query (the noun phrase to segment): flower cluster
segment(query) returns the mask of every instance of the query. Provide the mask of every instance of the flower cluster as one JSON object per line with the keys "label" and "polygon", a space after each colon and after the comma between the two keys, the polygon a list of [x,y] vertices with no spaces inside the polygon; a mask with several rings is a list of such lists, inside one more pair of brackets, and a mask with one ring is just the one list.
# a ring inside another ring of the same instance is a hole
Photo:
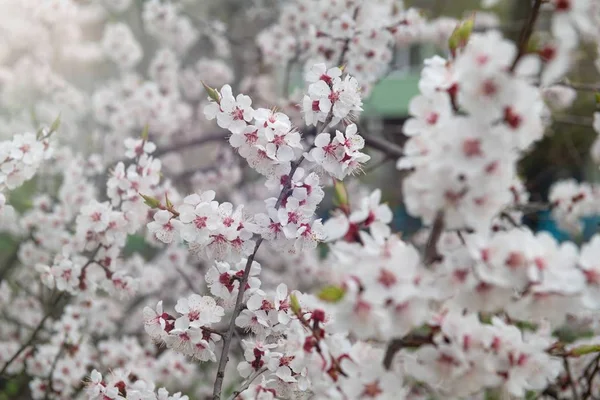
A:
{"label": "flower cluster", "polygon": [[361,152],[364,146],[364,139],[357,132],[357,127],[355,124],[347,125],[345,132],[336,131],[335,137],[332,138],[329,133],[321,133],[315,138],[314,147],[310,152],[308,159],[314,162],[329,174],[339,180],[360,170],[362,164],[370,160],[370,156]]}
{"label": "flower cluster", "polygon": [[160,400],[188,400],[189,397],[178,392],[171,395],[163,386],[157,390],[154,384],[140,379],[136,379],[129,377],[121,376],[114,374],[105,380],[100,372],[94,369],[91,373],[89,383],[86,392],[87,399],[91,400],[114,399],[137,399]]}
{"label": "flower cluster", "polygon": [[404,9],[396,2],[387,0],[367,5],[362,1],[346,1],[322,2],[310,0],[295,0],[287,4],[282,10],[277,23],[268,28],[259,35],[258,42],[264,57],[268,63],[282,65],[295,59],[299,59],[310,67],[317,61],[335,64],[337,59],[338,66],[345,63],[349,73],[357,77],[368,88],[386,72],[393,57],[393,47],[407,48],[411,44],[418,41],[434,39],[436,35],[433,27],[427,27],[425,21],[416,9]]}
{"label": "flower cluster", "polygon": [[195,254],[200,258],[210,260],[238,262],[242,257],[251,255],[254,245],[252,234],[253,230],[250,223],[241,206],[234,209],[231,203],[225,202],[220,204],[214,200],[216,192],[208,191],[201,194],[193,194],[184,198],[183,202],[174,216],[172,210],[159,210],[154,215],[154,221],[148,224],[148,230],[159,240],[164,243],[170,243],[179,237],[187,242],[191,252]]}
{"label": "flower cluster", "polygon": [[347,74],[342,80],[342,70],[336,67],[328,69],[325,64],[316,64],[306,73],[306,81],[311,84],[308,87],[308,94],[304,96],[302,104],[305,118],[307,125],[317,125],[318,122],[329,124],[333,126],[338,124],[341,120],[350,120],[356,117],[359,112],[362,111],[362,102],[360,94],[360,87],[357,80],[353,77]]}
{"label": "flower cluster", "polygon": [[220,321],[224,314],[224,309],[216,304],[212,297],[193,294],[186,298],[179,299],[174,310],[181,315],[176,318],[164,312],[160,301],[154,310],[148,307],[144,308],[144,326],[147,333],[158,343],[165,343],[167,347],[171,348],[185,355],[203,361],[211,360],[216,361],[214,350],[216,341],[220,340],[221,335],[210,328]]}
{"label": "flower cluster", "polygon": [[427,223],[432,223],[438,212],[444,212],[444,221],[447,228],[489,229],[491,221],[502,210],[516,201],[510,189],[516,179],[515,164],[521,153],[544,134],[541,113],[545,109],[538,90],[523,77],[535,71],[526,71],[527,63],[516,60],[516,46],[496,32],[492,31],[482,34],[473,34],[454,60],[450,61],[437,57],[427,60],[420,83],[421,94],[411,101],[410,112],[413,118],[406,122],[404,133],[411,136],[404,149],[406,156],[398,161],[398,168],[412,168],[412,174],[403,182],[404,198],[408,210],[412,215],[421,217]]}
{"label": "flower cluster", "polygon": [[600,214],[600,210],[598,200],[600,194],[599,189],[596,185],[587,183],[579,183],[574,180],[565,180],[554,183],[551,188],[548,197],[552,207],[552,215],[562,230],[576,234],[582,233],[583,229],[583,218],[586,217]]}
{"label": "flower cluster", "polygon": [[546,350],[554,343],[549,332],[522,333],[516,326],[507,323],[498,317],[493,317],[490,325],[481,323],[473,313],[463,317],[453,310],[440,316],[432,342],[419,348],[415,353],[403,353],[404,369],[415,378],[437,389],[445,396],[456,397],[468,396],[484,387],[499,387],[514,396],[521,397],[528,391],[541,390],[558,377],[562,370],[561,361],[549,355]]}
{"label": "flower cluster", "polygon": [[50,146],[49,139],[45,137],[45,133],[43,131],[41,139],[32,133],[17,134],[9,141],[4,141],[0,142],[0,195],[1,196],[0,206],[4,204],[2,192],[14,189],[20,186],[26,181],[31,179],[36,173],[44,161],[48,159],[52,154],[52,149]]}
{"label": "flower cluster", "polygon": [[[65,215],[64,204],[40,203],[38,212],[32,214],[28,228],[43,232],[57,228],[57,222],[65,226],[60,236],[53,235],[59,241],[46,244],[47,255],[33,257],[46,285],[74,294],[80,291],[93,292],[98,288],[121,295],[130,296],[135,292],[137,285],[136,281],[127,271],[119,257],[126,244],[127,236],[139,230],[147,220],[147,211],[138,190],[153,194],[163,194],[165,189],[159,186],[161,162],[149,155],[156,147],[145,139],[136,140],[126,140],[125,146],[129,148],[125,155],[132,161],[126,169],[124,162],[119,162],[107,180],[107,196],[110,201],[100,202],[94,199],[94,191],[79,173],[75,176],[83,181],[76,182],[83,188],[73,187],[74,182],[64,181],[59,193],[60,200],[78,206]],[[77,193],[69,193],[64,190],[73,190]],[[73,233],[69,233],[69,226],[73,229]]]}
{"label": "flower cluster", "polygon": [[[261,1],[246,2],[231,26],[216,20],[223,2],[103,0],[91,3],[72,0],[5,0],[0,8],[4,34],[0,59],[0,135],[24,132],[0,143],[0,379],[17,385],[34,399],[151,400],[224,399],[389,399],[525,397],[590,398],[596,395],[600,340],[597,310],[600,303],[600,233],[581,243],[582,218],[600,214],[596,183],[559,181],[550,188],[548,205],[528,191],[530,181],[516,173],[519,160],[541,140],[556,111],[566,112],[577,99],[578,86],[562,79],[576,62],[575,52],[582,42],[600,43],[600,8],[594,0],[534,0],[516,44],[499,33],[500,20],[494,13],[478,13],[462,22],[445,17],[425,22],[423,14],[391,0],[292,0],[275,7]],[[434,42],[450,55],[427,58],[403,131],[409,140],[391,142],[385,125],[381,132],[364,132],[358,118],[371,88],[421,42]],[[404,207],[426,226],[415,234],[397,232],[393,183],[382,191],[351,177],[372,157],[383,162],[398,158]],[[549,209],[561,228],[575,235],[576,242],[560,241],[522,225],[523,216],[541,207]],[[277,20],[256,37],[239,37],[246,16],[254,25]],[[48,140],[59,125],[44,129],[60,113],[62,122],[54,144]],[[293,88],[295,75],[304,74],[305,87]],[[259,49],[260,66],[250,62],[255,44]],[[600,112],[596,112],[592,128],[600,133]],[[550,31],[530,41],[534,28]],[[597,139],[591,158],[600,153]]]}

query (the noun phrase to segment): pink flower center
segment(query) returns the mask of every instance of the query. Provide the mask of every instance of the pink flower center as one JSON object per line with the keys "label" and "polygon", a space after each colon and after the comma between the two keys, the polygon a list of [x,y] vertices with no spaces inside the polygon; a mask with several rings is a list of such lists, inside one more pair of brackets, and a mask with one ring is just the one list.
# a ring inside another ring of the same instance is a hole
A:
{"label": "pink flower center", "polygon": [[246,143],[253,144],[258,141],[258,130],[256,130],[254,131],[249,133],[245,133],[244,135],[245,137]]}
{"label": "pink flower center", "polygon": [[329,85],[331,85],[332,79],[331,77],[325,74],[322,74],[319,79],[325,82]]}
{"label": "pink flower center", "polygon": [[91,220],[95,222],[99,222],[101,220],[101,216],[102,216],[100,212],[93,212],[91,216]]}
{"label": "pink flower center", "polygon": [[513,269],[519,267],[523,265],[525,261],[525,259],[522,253],[518,252],[511,252],[505,262],[505,264],[509,267]]}
{"label": "pink flower center", "polygon": [[339,92],[335,91],[332,91],[329,95],[328,97],[331,102],[334,103],[339,100],[340,95]]}
{"label": "pink flower center", "polygon": [[426,118],[426,122],[430,125],[435,125],[437,122],[439,118],[439,114],[434,112],[430,112]]}
{"label": "pink flower center", "polygon": [[514,129],[518,129],[522,122],[522,118],[519,114],[515,113],[511,107],[506,107],[504,111],[504,119],[505,121],[510,127]]}
{"label": "pink flower center", "polygon": [[467,139],[463,141],[462,149],[465,156],[468,157],[481,156],[482,154],[481,147],[481,143],[479,139]]}
{"label": "pink flower center", "polygon": [[395,275],[393,273],[386,269],[381,269],[380,274],[378,280],[379,283],[388,289],[397,283],[397,279]]}
{"label": "pink flower center", "polygon": [[491,80],[486,80],[482,83],[481,90],[481,91],[484,96],[490,97],[496,94],[498,90],[498,88],[495,82]]}
{"label": "pink flower center", "polygon": [[378,380],[364,385],[364,389],[362,393],[362,397],[373,398],[377,398],[379,395],[383,393],[382,389],[379,386]]}
{"label": "pink flower center", "polygon": [[206,225],[207,217],[201,216],[199,216],[194,219],[194,225],[199,229],[206,227]]}
{"label": "pink flower center", "polygon": [[232,227],[230,226],[235,222],[233,218],[229,217],[227,217],[223,219],[223,224],[228,227]]}
{"label": "pink flower center", "polygon": [[275,135],[273,141],[274,144],[278,146],[286,145],[285,144],[285,135]]}
{"label": "pink flower center", "polygon": [[194,321],[198,320],[200,316],[200,312],[197,310],[193,310],[188,313],[188,317],[190,321]]}
{"label": "pink flower center", "polygon": [[557,0],[556,2],[556,6],[555,6],[557,11],[566,11],[570,9],[571,7],[571,0]]}
{"label": "pink flower center", "polygon": [[233,119],[236,120],[243,120],[244,118],[244,111],[238,107],[237,107],[233,110],[232,115]]}

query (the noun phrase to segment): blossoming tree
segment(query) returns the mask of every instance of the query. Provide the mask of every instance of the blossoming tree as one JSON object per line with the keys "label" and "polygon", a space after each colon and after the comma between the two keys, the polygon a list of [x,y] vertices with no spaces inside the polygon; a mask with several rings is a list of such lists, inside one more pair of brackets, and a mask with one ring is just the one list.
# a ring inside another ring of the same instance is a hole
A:
{"label": "blossoming tree", "polygon": [[[70,0],[8,0],[0,6],[3,30],[0,82],[4,140],[0,144],[0,229],[15,253],[2,255],[0,274],[0,386],[10,398],[167,400],[188,399],[438,399],[520,398],[591,399],[600,396],[600,235],[585,243],[559,242],[547,233],[532,231],[520,222],[533,205],[516,165],[543,137],[556,111],[570,107],[580,90],[600,90],[596,83],[572,84],[567,79],[582,46],[600,46],[600,2],[593,0],[532,0],[516,43],[506,38],[488,10],[458,20],[425,17],[425,13],[394,0],[292,0],[276,7],[255,1],[243,16],[276,15],[258,36],[240,40],[212,15],[198,17],[192,1]],[[394,48],[427,41],[439,45],[439,55],[424,61],[419,84],[420,94],[411,100],[403,133],[410,138],[402,148],[369,133],[359,124],[364,98],[393,67]],[[368,172],[371,156],[379,153],[397,160],[393,184],[401,185],[404,205],[426,228],[409,238],[392,229],[393,214],[378,188],[357,187],[353,177]],[[600,214],[600,193],[596,184],[561,180],[553,185],[546,205],[563,229],[581,233],[583,217]],[[262,69],[285,72],[278,91],[276,74],[250,72],[237,78],[227,62],[236,51],[259,54]],[[291,69],[303,70],[304,86],[291,92]],[[316,212],[329,195],[336,205],[324,219]],[[599,159],[600,140],[591,147],[592,158]],[[594,115],[593,128],[600,133],[600,112]],[[482,7],[495,7],[499,1],[483,0]],[[213,156],[201,169],[194,162]]]}

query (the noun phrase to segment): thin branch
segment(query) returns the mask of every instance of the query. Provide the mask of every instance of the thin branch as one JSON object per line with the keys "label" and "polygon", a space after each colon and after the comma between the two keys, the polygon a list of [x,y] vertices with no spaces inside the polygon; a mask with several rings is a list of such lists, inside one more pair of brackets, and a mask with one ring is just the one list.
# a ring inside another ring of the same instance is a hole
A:
{"label": "thin branch", "polygon": [[504,211],[500,213],[500,217],[506,220],[514,227],[519,227],[520,225],[508,212]]}
{"label": "thin branch", "polygon": [[514,72],[518,64],[521,59],[527,52],[528,45],[536,22],[540,11],[543,0],[534,0],[533,6],[525,23],[522,28],[519,39],[518,52],[511,66],[510,71]]}
{"label": "thin branch", "polygon": [[560,83],[560,85],[566,86],[571,88],[575,90],[584,91],[589,91],[593,92],[600,91],[600,84],[598,83],[573,83],[567,80],[567,81]]}
{"label": "thin branch", "polygon": [[557,123],[569,124],[590,127],[593,125],[593,117],[570,115],[552,116],[552,120]]}
{"label": "thin branch", "polygon": [[49,375],[47,379],[48,379],[48,384],[46,385],[46,389],[44,397],[44,400],[48,400],[51,394],[54,390],[52,380],[53,382],[53,378],[57,363],[60,358],[63,355],[65,347],[65,343],[61,341],[61,346],[58,353],[53,361]]}
{"label": "thin branch", "polygon": [[158,157],[167,153],[186,149],[190,147],[200,146],[207,143],[218,141],[223,141],[223,143],[228,136],[224,133],[221,132],[217,133],[212,133],[198,137],[187,142],[178,143],[171,146],[159,148],[153,154],[153,156]]}
{"label": "thin branch", "polygon": [[500,30],[506,33],[513,32],[519,32],[522,28],[522,24],[526,22],[526,20],[519,20],[515,21],[512,21],[496,25],[486,26],[478,26],[474,27],[473,32],[485,32],[489,30]]}
{"label": "thin branch", "polygon": [[573,378],[573,376],[571,370],[569,361],[567,357],[563,357],[563,364],[570,384],[573,397],[573,400],[579,400],[579,395],[576,386],[576,382]]}
{"label": "thin branch", "polygon": [[294,66],[298,58],[298,54],[295,55],[295,56],[286,63],[286,65],[284,73],[282,90],[282,94],[285,99],[289,98],[290,94],[291,77],[291,73]]}
{"label": "thin branch", "polygon": [[20,244],[15,247],[15,248],[6,261],[3,267],[0,271],[0,283],[1,283],[11,270],[17,265],[19,260],[18,256],[20,245]]}
{"label": "thin branch", "polygon": [[242,278],[239,285],[238,293],[228,329],[223,339],[223,345],[213,390],[213,400],[220,400],[225,368],[229,359],[229,349],[232,339],[235,326],[235,321],[242,307],[242,302],[252,265],[257,252],[263,240],[262,237],[257,240],[253,253],[248,257]]}
{"label": "thin branch", "polygon": [[394,357],[398,351],[404,348],[413,348],[432,343],[432,335],[410,334],[402,338],[392,339],[388,344],[384,357],[383,364],[385,368],[389,370],[391,368]]}
{"label": "thin branch", "polygon": [[440,238],[443,232],[444,228],[444,216],[443,211],[438,211],[432,225],[430,234],[428,239],[426,245],[424,253],[424,262],[427,266],[434,262],[439,260],[440,256],[437,250],[437,245]]}
{"label": "thin branch", "polygon": [[393,143],[381,138],[374,136],[364,135],[365,144],[370,147],[375,149],[385,154],[390,157],[400,158],[404,156],[404,152],[401,147]]}
{"label": "thin branch", "polygon": [[585,370],[583,375],[579,380],[586,379],[586,390],[583,395],[583,399],[586,400],[592,396],[593,382],[600,368],[600,353],[589,363]]}
{"label": "thin branch", "polygon": [[231,396],[227,399],[229,400],[233,400],[240,394],[249,388],[249,387],[256,378],[266,371],[267,371],[267,367],[262,367],[262,368],[258,370],[255,374],[246,380],[240,388],[233,392]]}
{"label": "thin branch", "polygon": [[174,266],[176,270],[183,279],[185,283],[189,290],[193,293],[198,293],[198,292],[195,288],[191,279],[188,275],[177,266]]}
{"label": "thin branch", "polygon": [[54,306],[56,306],[62,298],[65,292],[61,292],[58,296],[53,305],[37,326],[28,339],[7,362],[0,371],[0,376],[4,375],[9,366],[35,341],[38,335],[43,328],[45,323],[51,316],[54,310]]}
{"label": "thin branch", "polygon": [[[344,60],[349,49],[349,45],[353,37],[349,37],[345,39],[341,54],[340,55],[338,59],[337,66],[341,66],[340,67],[344,65]],[[359,12],[360,6],[357,6],[354,11],[353,16],[353,20],[356,21]]]}

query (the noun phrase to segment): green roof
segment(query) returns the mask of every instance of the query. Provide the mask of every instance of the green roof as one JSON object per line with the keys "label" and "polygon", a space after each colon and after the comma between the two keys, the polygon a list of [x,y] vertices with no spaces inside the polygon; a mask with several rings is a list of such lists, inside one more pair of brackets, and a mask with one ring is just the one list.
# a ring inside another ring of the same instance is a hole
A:
{"label": "green roof", "polygon": [[408,106],[411,99],[419,93],[418,85],[419,79],[419,72],[413,72],[397,77],[389,77],[379,82],[373,89],[370,96],[364,101],[363,106],[364,110],[361,115],[367,117],[400,117],[408,115]]}

